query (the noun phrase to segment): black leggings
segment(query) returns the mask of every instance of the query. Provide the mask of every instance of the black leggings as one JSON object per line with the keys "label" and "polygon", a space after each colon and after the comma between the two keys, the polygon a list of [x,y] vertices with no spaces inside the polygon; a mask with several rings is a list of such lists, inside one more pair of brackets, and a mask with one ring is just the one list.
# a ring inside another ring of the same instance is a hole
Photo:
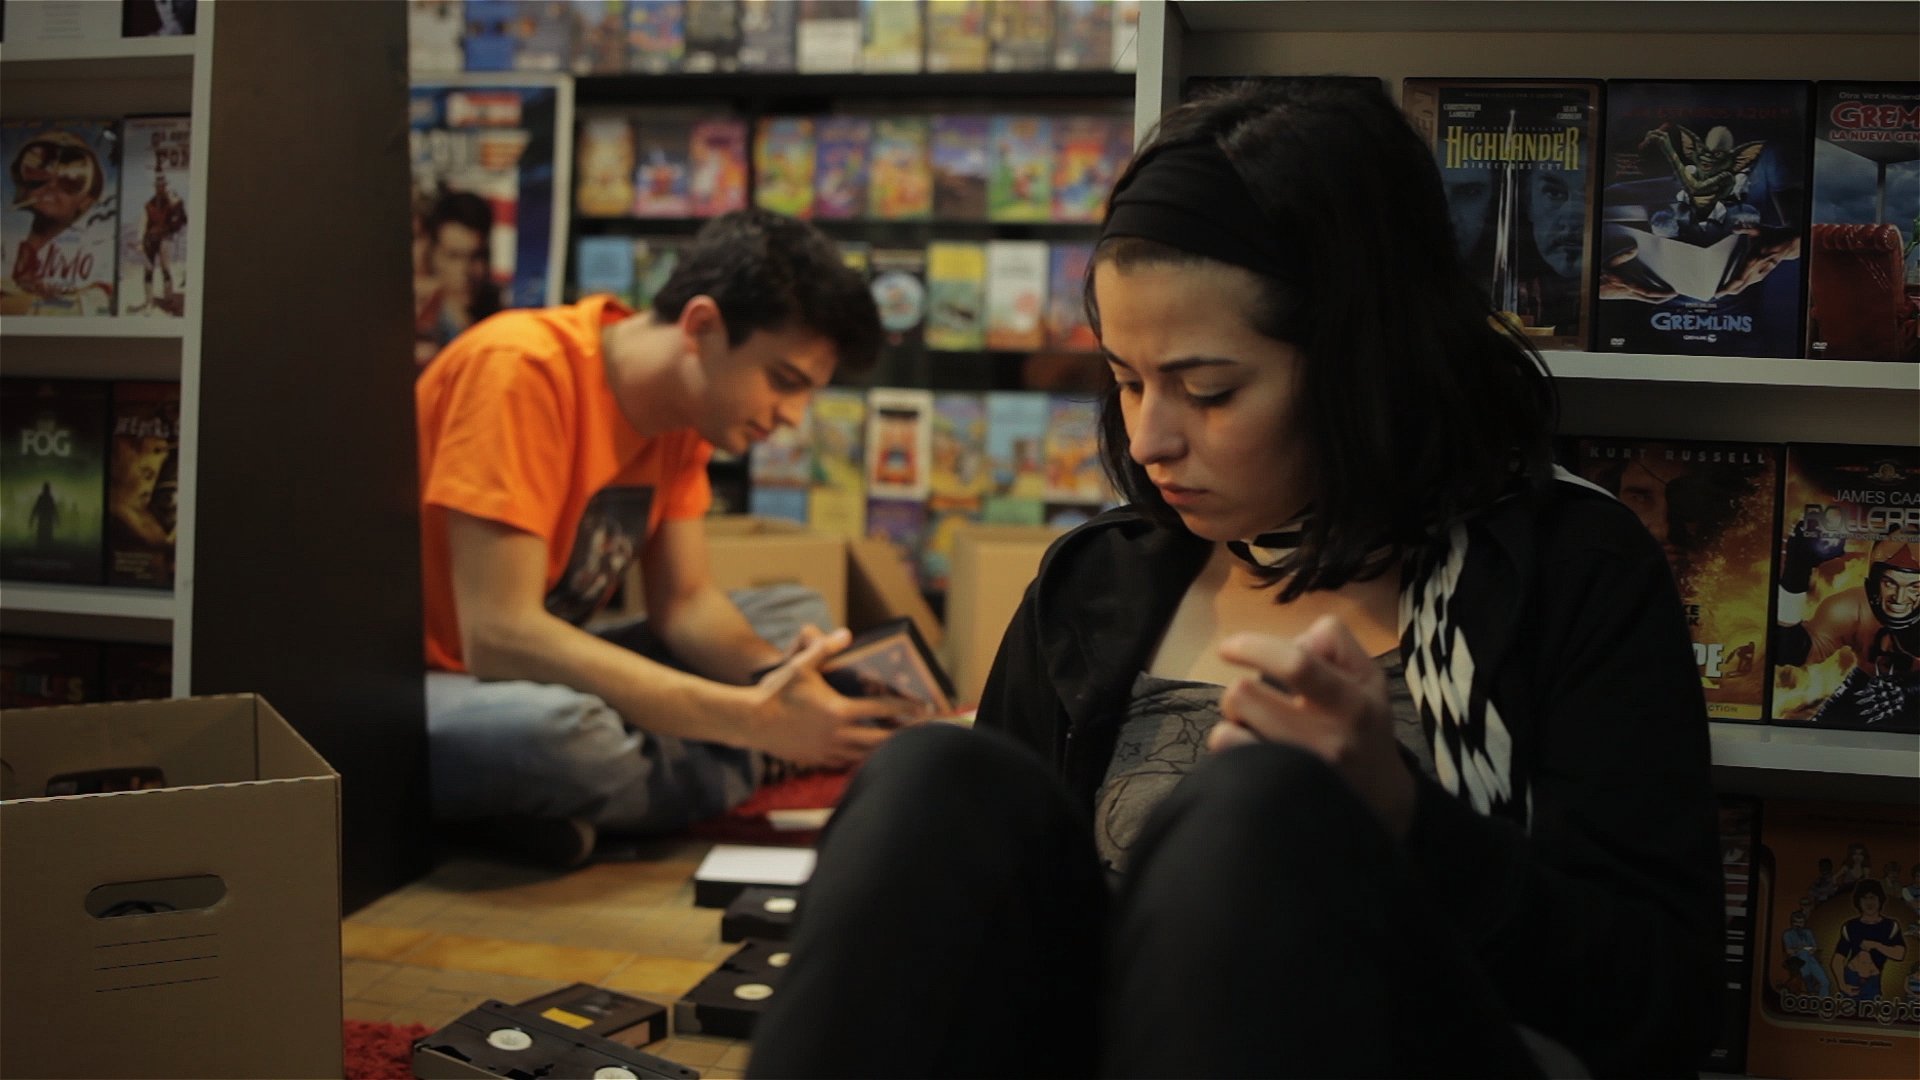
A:
{"label": "black leggings", "polygon": [[1096,858],[1086,814],[1031,752],[999,734],[929,723],[891,739],[855,777],[826,834],[799,915],[783,990],[757,1027],[749,1074],[756,1077],[1071,1076],[1531,1076],[1540,1071],[1466,945],[1442,920],[1402,854],[1349,787],[1324,762],[1300,750],[1273,744],[1237,749],[1206,760],[1157,807],[1133,849],[1122,889],[1112,897]]}

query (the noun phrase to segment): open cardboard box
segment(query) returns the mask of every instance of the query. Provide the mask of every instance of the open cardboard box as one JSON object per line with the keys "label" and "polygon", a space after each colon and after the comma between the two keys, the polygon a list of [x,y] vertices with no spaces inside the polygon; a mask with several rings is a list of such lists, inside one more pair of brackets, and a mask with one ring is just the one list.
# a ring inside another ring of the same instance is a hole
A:
{"label": "open cardboard box", "polygon": [[1049,545],[1062,534],[1058,527],[969,524],[955,530],[947,599],[948,667],[953,677],[958,701],[976,705],[1001,640]]}
{"label": "open cardboard box", "polygon": [[[825,599],[833,621],[859,631],[908,616],[931,648],[939,649],[946,635],[941,623],[920,592],[907,556],[897,544],[882,538],[849,538],[817,531],[787,520],[728,514],[705,519],[711,578],[723,591],[795,582],[817,590]],[[637,559],[628,570],[618,611],[608,611],[600,622],[615,622],[645,615],[644,594]]]}
{"label": "open cardboard box", "polygon": [[[237,696],[0,711],[0,1016],[0,1077],[339,1077],[343,1071],[340,918],[340,778],[261,697]],[[128,783],[160,786],[115,791]]]}

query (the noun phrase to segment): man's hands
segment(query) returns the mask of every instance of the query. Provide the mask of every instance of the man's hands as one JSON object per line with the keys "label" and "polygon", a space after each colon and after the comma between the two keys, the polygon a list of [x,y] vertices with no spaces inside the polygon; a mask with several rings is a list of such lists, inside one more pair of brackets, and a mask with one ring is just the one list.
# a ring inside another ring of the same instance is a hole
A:
{"label": "man's hands", "polygon": [[850,698],[833,689],[820,674],[820,665],[847,646],[852,634],[843,628],[826,634],[811,626],[802,629],[782,663],[748,687],[743,745],[804,766],[844,767],[861,762],[891,734],[893,722],[917,719],[924,714],[924,707],[900,697]]}
{"label": "man's hands", "polygon": [[1336,616],[1321,617],[1296,639],[1262,634],[1238,634],[1221,644],[1221,657],[1259,670],[1260,677],[1242,677],[1226,690],[1221,703],[1224,720],[1209,732],[1208,748],[1216,751],[1260,741],[1288,742],[1322,757],[1349,782],[1396,839],[1404,837],[1411,825],[1416,797],[1415,781],[1399,751],[1383,672]]}

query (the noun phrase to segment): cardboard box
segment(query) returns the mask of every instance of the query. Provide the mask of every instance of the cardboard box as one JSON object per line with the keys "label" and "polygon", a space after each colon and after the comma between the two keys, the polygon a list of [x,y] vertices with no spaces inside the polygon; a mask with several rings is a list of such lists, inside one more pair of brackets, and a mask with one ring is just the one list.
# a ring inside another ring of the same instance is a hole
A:
{"label": "cardboard box", "polygon": [[[711,579],[722,591],[796,582],[813,588],[823,596],[836,624],[846,619],[846,558],[841,537],[814,532],[792,521],[743,515],[717,515],[704,518]],[[644,585],[638,558],[627,567],[619,600],[588,623],[589,630],[646,616]]]}
{"label": "cardboard box", "polygon": [[[251,694],[221,697],[6,711],[0,718],[0,993],[0,1077],[337,1077],[343,1074],[340,914],[340,778],[265,701]],[[47,788],[89,791],[95,769],[109,790],[48,797]],[[110,789],[142,774],[161,786],[135,791]]]}
{"label": "cardboard box", "polygon": [[958,703],[977,704],[999,644],[1048,547],[1061,534],[1059,529],[1040,526],[966,525],[955,531],[947,603],[948,667],[954,678]]}
{"label": "cardboard box", "polygon": [[847,594],[848,625],[857,632],[903,617],[910,618],[930,649],[941,650],[945,639],[944,628],[921,592],[906,553],[899,545],[885,538],[846,539],[848,565]]}
{"label": "cardboard box", "polygon": [[721,516],[706,519],[711,578],[723,591],[795,582],[813,588],[825,598],[836,624],[846,620],[847,568],[842,537],[815,532],[790,521],[746,516]]}
{"label": "cardboard box", "polygon": [[[909,558],[897,544],[884,538],[849,538],[815,531],[786,520],[728,514],[705,519],[711,575],[715,584],[724,590],[794,582],[812,587],[825,598],[834,621],[860,631],[903,617],[911,618],[930,647],[939,650],[946,636],[943,625],[919,589]],[[591,628],[645,616],[644,590],[637,559],[628,569],[620,602],[589,624]]]}

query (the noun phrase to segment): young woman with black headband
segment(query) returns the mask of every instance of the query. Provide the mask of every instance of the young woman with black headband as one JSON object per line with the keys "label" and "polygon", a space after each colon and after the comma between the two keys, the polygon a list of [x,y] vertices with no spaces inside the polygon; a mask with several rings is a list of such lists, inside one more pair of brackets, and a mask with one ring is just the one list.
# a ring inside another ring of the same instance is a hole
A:
{"label": "young woman with black headband", "polygon": [[752,1075],[1554,1075],[1692,1072],[1711,1024],[1722,907],[1704,706],[1681,608],[1661,551],[1630,511],[1550,465],[1553,390],[1534,350],[1501,321],[1456,261],[1442,186],[1428,150],[1380,90],[1306,82],[1234,90],[1167,113],[1114,188],[1090,280],[1090,310],[1114,377],[1102,421],[1106,463],[1127,502],[1053,544],[1004,638],[971,732],[934,724],[898,735],[856,777],[826,836],[803,902],[785,985],[757,1030]]}

